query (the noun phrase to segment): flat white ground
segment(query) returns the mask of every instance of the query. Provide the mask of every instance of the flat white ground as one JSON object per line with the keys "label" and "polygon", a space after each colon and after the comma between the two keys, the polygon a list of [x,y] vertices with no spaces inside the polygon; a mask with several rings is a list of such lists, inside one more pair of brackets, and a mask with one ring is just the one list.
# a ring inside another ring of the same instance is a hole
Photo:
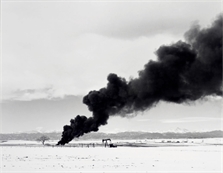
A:
{"label": "flat white ground", "polygon": [[162,173],[223,173],[222,163],[223,165],[222,154],[223,145],[199,145],[177,146],[145,147],[120,147],[114,148],[94,147],[56,147],[48,146],[42,147],[41,145],[35,146],[22,146],[1,146],[1,154],[2,158],[1,163],[1,173],[14,173],[18,172],[23,173],[61,173],[92,172],[96,173],[103,172],[113,172],[117,173],[128,172],[137,173],[135,172]]}

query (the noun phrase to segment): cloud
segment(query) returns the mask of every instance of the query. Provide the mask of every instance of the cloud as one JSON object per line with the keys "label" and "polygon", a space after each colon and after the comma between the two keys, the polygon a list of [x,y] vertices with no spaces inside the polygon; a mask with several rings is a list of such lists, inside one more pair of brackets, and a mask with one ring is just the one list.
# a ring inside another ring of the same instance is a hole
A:
{"label": "cloud", "polygon": [[142,122],[150,122],[155,120],[151,119],[147,118],[148,119],[139,119],[135,121]]}
{"label": "cloud", "polygon": [[106,77],[110,72],[119,74],[127,79],[131,76],[137,76],[138,70],[142,69],[144,64],[150,60],[156,58],[153,52],[162,44],[168,44],[181,38],[181,34],[185,32],[190,26],[191,21],[198,20],[204,25],[211,22],[210,21],[220,9],[218,3],[164,3],[130,2],[118,2],[114,3],[108,2],[52,2],[48,3],[44,2],[30,2],[16,3],[17,2],[6,3],[2,2],[2,23],[3,27],[2,38],[2,87],[3,99],[8,99],[29,100],[43,98],[61,97],[68,95],[86,94],[89,90],[101,88],[106,82]]}
{"label": "cloud", "polygon": [[[164,34],[166,33],[174,35],[180,35],[184,33],[190,26],[192,22],[199,20],[200,24],[203,25],[212,19],[211,16],[214,17],[216,13],[220,13],[219,3],[210,4],[197,2],[189,3],[186,2],[182,3],[171,3],[151,2],[129,3],[121,2],[116,3],[112,3],[104,4],[99,11],[104,15],[99,15],[97,20],[99,21],[97,26],[93,27],[89,32],[95,32],[110,37],[114,37],[122,39],[134,39],[143,36],[149,37],[158,34]],[[209,5],[212,5],[211,9]],[[213,8],[216,11],[212,11]],[[207,16],[207,12],[209,13]],[[206,18],[202,17],[206,16]],[[103,11],[100,10],[103,9]]]}
{"label": "cloud", "polygon": [[[102,2],[104,3],[90,2],[81,3],[75,2],[66,2],[40,3],[13,3],[3,4],[3,12],[5,17],[10,20],[12,16],[15,20],[8,25],[13,26],[17,25],[15,29],[10,27],[9,31],[14,31],[13,35],[16,35],[20,32],[25,33],[29,32],[30,34],[26,37],[35,37],[35,34],[38,34],[42,40],[43,45],[47,43],[45,37],[52,36],[51,39],[55,39],[59,42],[65,40],[74,38],[86,33],[93,33],[110,37],[129,39],[145,36],[152,36],[163,33],[176,34],[182,34],[189,28],[191,23],[198,20],[201,25],[205,25],[211,21],[216,14],[221,13],[220,2],[205,3],[197,2],[166,3],[158,2]],[[27,46],[31,46],[28,43]]]}
{"label": "cloud", "polygon": [[[159,35],[150,39],[142,37],[134,41],[118,40],[94,34],[86,34],[71,42],[63,43],[68,45],[66,54],[63,49],[56,49],[51,43],[48,50],[40,51],[36,50],[44,48],[44,46],[35,46],[31,49],[27,50],[25,46],[20,46],[20,49],[13,52],[6,48],[3,58],[3,86],[3,99],[17,99],[22,100],[57,97],[62,97],[65,95],[85,95],[90,90],[97,89],[105,84],[107,75],[111,72],[118,73],[127,79],[131,76],[137,76],[138,70],[143,68],[143,65],[150,59],[155,59],[154,50],[160,45],[160,41],[168,43],[169,41],[175,39],[167,35]],[[19,46],[11,44],[12,48]],[[31,93],[30,90],[36,91]],[[26,55],[22,54],[26,51]],[[152,45],[149,48],[148,45]]]}
{"label": "cloud", "polygon": [[13,98],[10,99],[15,100],[25,101],[39,99],[47,98],[49,99],[57,97],[62,97],[65,95],[60,95],[54,92],[53,88],[43,88],[41,89],[33,89],[19,90],[19,89],[14,92],[13,94]]}
{"label": "cloud", "polygon": [[162,123],[191,123],[202,122],[217,121],[223,121],[223,119],[222,119],[223,117],[216,118],[217,117],[211,118],[213,117],[184,117],[186,118],[173,119],[165,120],[161,120]]}

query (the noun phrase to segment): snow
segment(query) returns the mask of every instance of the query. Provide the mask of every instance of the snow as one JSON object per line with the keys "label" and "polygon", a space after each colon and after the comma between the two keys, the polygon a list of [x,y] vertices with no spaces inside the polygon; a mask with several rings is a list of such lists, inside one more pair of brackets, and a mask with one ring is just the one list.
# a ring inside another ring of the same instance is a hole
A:
{"label": "snow", "polygon": [[[205,145],[172,146],[150,147],[127,147],[107,148],[101,147],[59,147],[36,145],[34,147],[31,145],[1,146],[1,153],[2,157],[1,166],[1,173],[17,172],[24,173],[38,173],[42,173],[47,172],[54,173],[66,173],[70,172],[74,173],[81,172],[93,172],[97,173],[102,172],[145,172],[152,173],[156,172],[183,173],[223,173],[222,164],[222,145],[211,145],[216,143],[216,141],[223,142],[218,139],[204,139],[203,141],[200,139],[201,144],[205,143]],[[16,141],[11,141],[11,143],[16,143]],[[210,145],[207,145],[209,141]]]}

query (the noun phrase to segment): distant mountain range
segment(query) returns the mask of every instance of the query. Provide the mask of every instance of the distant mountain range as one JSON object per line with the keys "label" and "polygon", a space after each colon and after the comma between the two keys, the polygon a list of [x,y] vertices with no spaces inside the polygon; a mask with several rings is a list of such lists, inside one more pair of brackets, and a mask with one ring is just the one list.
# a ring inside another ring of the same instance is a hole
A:
{"label": "distant mountain range", "polygon": [[182,128],[177,127],[174,131],[176,133],[188,133],[190,131],[188,129]]}
{"label": "distant mountain range", "polygon": [[[172,139],[189,138],[223,138],[223,131],[219,130],[215,130],[217,131],[201,132],[190,132],[184,131],[186,132],[167,132],[163,133],[153,132],[126,132],[112,133],[108,133],[94,132],[86,134],[83,136],[76,139],[79,140],[95,140],[107,138],[116,139],[167,139],[174,138]],[[60,140],[61,138],[61,132],[41,133],[38,132],[34,133],[20,133],[4,134],[0,134],[0,140],[35,140],[41,136],[44,135],[48,136],[51,140]]]}

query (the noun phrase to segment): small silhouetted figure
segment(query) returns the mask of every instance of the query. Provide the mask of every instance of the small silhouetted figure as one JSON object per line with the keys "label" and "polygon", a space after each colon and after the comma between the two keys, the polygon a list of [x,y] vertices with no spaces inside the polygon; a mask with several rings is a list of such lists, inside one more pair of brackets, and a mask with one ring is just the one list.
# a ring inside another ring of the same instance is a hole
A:
{"label": "small silhouetted figure", "polygon": [[105,143],[105,147],[108,145],[108,141],[112,142],[111,141],[111,139],[102,139],[102,143]]}

